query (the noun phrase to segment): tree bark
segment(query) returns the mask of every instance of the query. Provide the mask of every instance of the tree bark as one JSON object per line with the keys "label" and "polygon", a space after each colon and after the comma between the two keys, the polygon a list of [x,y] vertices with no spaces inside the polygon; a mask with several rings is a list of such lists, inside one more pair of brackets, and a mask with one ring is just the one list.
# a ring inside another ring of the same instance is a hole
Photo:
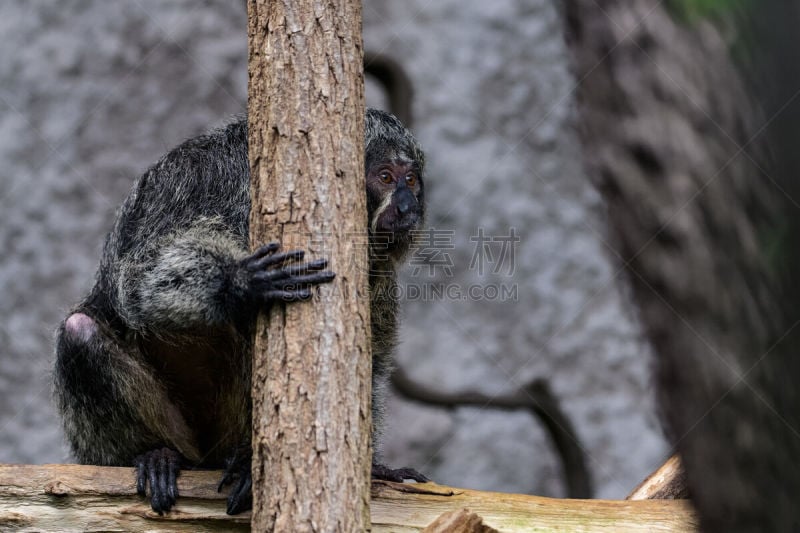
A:
{"label": "tree bark", "polygon": [[258,319],[253,367],[253,529],[257,531],[365,531],[369,526],[370,402],[371,371],[366,236],[367,221],[363,163],[364,131],[363,56],[361,29],[361,3],[357,0],[314,1],[310,0],[249,0],[249,141],[251,176],[250,238],[253,246],[278,239],[285,249],[304,248],[310,258],[327,257],[338,278],[331,284],[320,287],[313,303],[277,305]]}

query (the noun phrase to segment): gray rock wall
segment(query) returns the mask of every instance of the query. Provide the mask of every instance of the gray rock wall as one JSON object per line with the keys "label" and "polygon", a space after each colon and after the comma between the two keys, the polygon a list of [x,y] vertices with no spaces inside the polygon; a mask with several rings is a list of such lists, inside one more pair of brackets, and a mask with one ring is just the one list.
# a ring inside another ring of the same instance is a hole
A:
{"label": "gray rock wall", "polygon": [[[367,0],[363,9],[366,49],[392,57],[402,64],[414,83],[414,130],[428,152],[429,225],[441,243],[446,265],[414,264],[404,272],[403,288],[447,285],[461,292],[472,286],[516,288],[516,300],[437,297],[406,302],[399,363],[419,382],[448,391],[475,389],[491,394],[510,390],[536,377],[547,377],[579,434],[600,497],[621,497],[668,453],[655,419],[647,375],[650,355],[620,290],[620,272],[607,254],[602,206],[583,174],[573,128],[573,87],[555,1],[512,2]],[[77,1],[64,3],[9,1],[0,5],[0,288],[0,462],[56,462],[69,460],[49,398],[52,331],[71,305],[89,288],[104,235],[133,178],[178,142],[243,111],[246,98],[246,19],[243,2],[146,1],[123,2]],[[526,413],[503,413],[490,408],[436,409],[394,398],[390,402],[391,421],[385,437],[384,456],[391,465],[413,465],[441,482],[478,488],[564,495],[559,462],[539,422]],[[500,241],[490,242],[482,274],[474,264],[475,236],[508,237],[512,227],[519,238],[512,261],[499,262]],[[369,101],[381,102],[380,94],[369,84]]]}

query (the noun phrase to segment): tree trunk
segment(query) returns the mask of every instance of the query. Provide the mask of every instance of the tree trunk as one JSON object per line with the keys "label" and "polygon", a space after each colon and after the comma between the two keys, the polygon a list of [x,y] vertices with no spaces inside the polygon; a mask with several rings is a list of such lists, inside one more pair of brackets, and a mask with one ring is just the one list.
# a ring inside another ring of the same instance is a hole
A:
{"label": "tree trunk", "polygon": [[[800,127],[800,73],[795,35],[800,12],[794,2],[664,2],[657,0],[566,0],[565,9],[579,83],[580,121],[588,166],[607,204],[614,242],[609,247],[627,271],[643,323],[657,354],[656,374],[661,408],[685,469],[688,488],[705,532],[792,531],[800,521],[796,498],[800,491],[800,438],[800,397],[795,390],[800,367],[796,346],[800,344],[797,237],[800,233],[797,212],[798,171],[797,140]],[[753,91],[753,86],[767,84],[775,91]]]}
{"label": "tree trunk", "polygon": [[366,237],[367,217],[364,187],[364,114],[361,3],[357,0],[318,2],[310,0],[249,0],[249,140],[251,179],[250,239],[253,246],[278,239],[285,249],[304,248],[310,258],[327,257],[338,278],[333,283],[319,288],[313,302],[277,305],[258,319],[253,367],[253,531],[366,531],[369,525],[370,405],[371,371]]}

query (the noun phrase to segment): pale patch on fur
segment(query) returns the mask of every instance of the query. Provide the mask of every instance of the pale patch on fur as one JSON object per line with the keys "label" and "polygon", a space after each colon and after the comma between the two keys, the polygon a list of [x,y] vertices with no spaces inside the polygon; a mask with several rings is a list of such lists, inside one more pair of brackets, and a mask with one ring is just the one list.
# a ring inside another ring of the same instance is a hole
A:
{"label": "pale patch on fur", "polygon": [[376,209],[371,222],[371,229],[373,233],[377,233],[377,227],[378,221],[380,217],[386,209],[392,204],[393,194],[386,194],[381,203]]}
{"label": "pale patch on fur", "polygon": [[87,315],[83,313],[74,313],[67,318],[65,322],[65,331],[77,339],[87,343],[90,340],[97,330],[97,326],[93,320]]}

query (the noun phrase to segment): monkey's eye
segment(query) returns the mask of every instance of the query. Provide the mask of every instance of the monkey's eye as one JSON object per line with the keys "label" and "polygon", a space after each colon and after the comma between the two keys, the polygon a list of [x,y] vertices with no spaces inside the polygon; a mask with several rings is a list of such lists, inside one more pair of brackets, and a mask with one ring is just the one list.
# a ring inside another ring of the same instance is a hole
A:
{"label": "monkey's eye", "polygon": [[409,187],[413,187],[416,183],[417,182],[417,178],[415,174],[412,173],[407,175],[405,179],[407,184]]}
{"label": "monkey's eye", "polygon": [[393,177],[390,172],[386,171],[382,171],[379,175],[379,177],[381,181],[387,184],[389,184],[393,182]]}

